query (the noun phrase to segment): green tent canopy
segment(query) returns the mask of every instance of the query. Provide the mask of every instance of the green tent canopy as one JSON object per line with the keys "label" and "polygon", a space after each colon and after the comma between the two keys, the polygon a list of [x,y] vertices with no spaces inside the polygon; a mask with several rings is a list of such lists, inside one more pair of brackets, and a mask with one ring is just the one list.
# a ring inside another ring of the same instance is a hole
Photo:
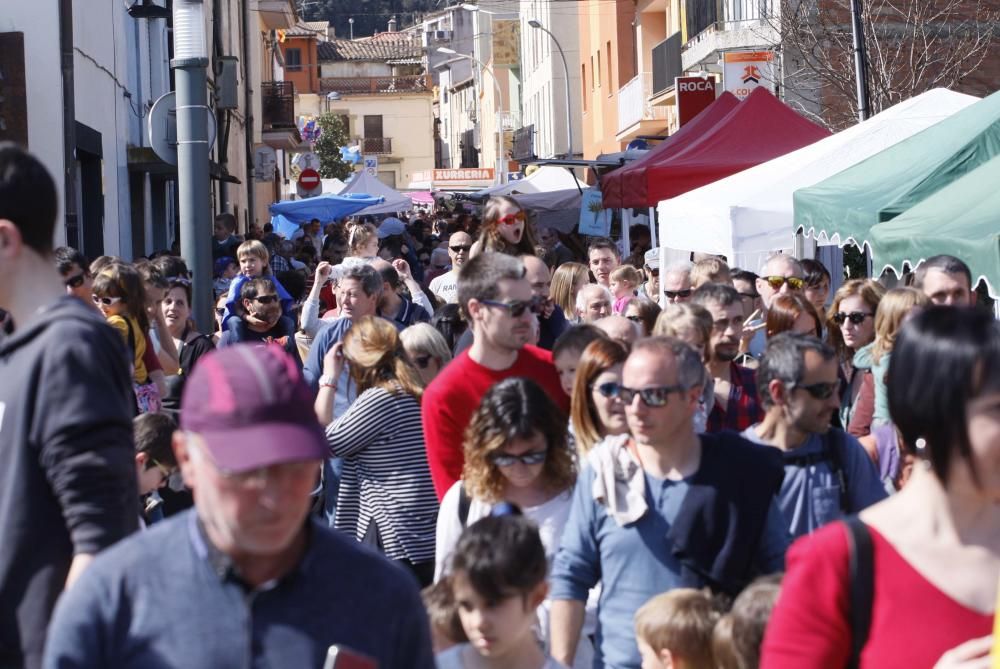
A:
{"label": "green tent canopy", "polygon": [[947,185],[1000,154],[1000,91],[960,111],[919,133],[813,186],[795,191],[793,198],[794,215],[793,232],[800,231],[844,245],[852,241],[860,246],[869,240],[870,229],[878,223],[890,220],[937,192]]}
{"label": "green tent canopy", "polygon": [[949,254],[964,260],[971,269],[974,285],[985,278],[991,297],[997,298],[1000,287],[1000,157],[997,157],[953,182],[889,222],[881,223],[871,229],[870,240],[873,267],[878,275],[881,269],[891,268],[900,275],[905,263],[912,269],[924,260],[935,255]]}

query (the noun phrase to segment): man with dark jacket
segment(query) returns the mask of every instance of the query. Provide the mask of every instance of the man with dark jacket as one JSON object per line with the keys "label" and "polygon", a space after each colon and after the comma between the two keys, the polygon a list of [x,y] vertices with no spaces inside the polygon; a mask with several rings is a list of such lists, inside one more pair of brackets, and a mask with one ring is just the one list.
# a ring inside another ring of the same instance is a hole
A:
{"label": "man with dark jacket", "polygon": [[0,144],[0,306],[11,314],[15,330],[0,343],[0,666],[40,667],[46,630],[56,597],[76,579],[95,554],[137,529],[135,502],[137,495],[131,420],[135,402],[123,339],[90,307],[68,294],[52,257],[52,239],[58,204],[55,183],[40,162],[14,144]]}

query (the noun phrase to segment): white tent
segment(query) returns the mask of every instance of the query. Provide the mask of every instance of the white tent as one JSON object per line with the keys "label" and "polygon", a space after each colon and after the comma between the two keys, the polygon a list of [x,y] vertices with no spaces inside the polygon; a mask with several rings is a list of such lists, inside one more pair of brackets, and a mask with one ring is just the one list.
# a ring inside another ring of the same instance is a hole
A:
{"label": "white tent", "polygon": [[390,214],[412,210],[413,204],[412,200],[382,182],[378,178],[371,176],[363,170],[355,173],[353,177],[337,195],[360,194],[367,194],[373,196],[380,196],[385,199],[383,203],[366,208],[353,215],[357,216]]}
{"label": "white tent", "polygon": [[537,226],[554,228],[564,233],[569,233],[578,225],[582,196],[577,187],[563,190],[515,195],[516,199],[524,209],[537,215]]}
{"label": "white tent", "polygon": [[322,192],[325,194],[338,194],[342,192],[346,185],[342,180],[335,178],[329,179],[321,179]]}
{"label": "white tent", "polygon": [[492,186],[474,193],[473,195],[479,197],[494,195],[511,195],[541,193],[580,188],[584,189],[588,188],[587,184],[577,179],[571,171],[563,167],[545,165],[523,179]]}
{"label": "white tent", "polygon": [[861,123],[796,151],[671,199],[661,201],[658,206],[661,242],[664,247],[727,255],[731,265],[756,270],[764,257],[777,250],[793,249],[793,191],[813,185],[925,129],[978,100],[978,98],[942,89],[934,89],[896,105]]}

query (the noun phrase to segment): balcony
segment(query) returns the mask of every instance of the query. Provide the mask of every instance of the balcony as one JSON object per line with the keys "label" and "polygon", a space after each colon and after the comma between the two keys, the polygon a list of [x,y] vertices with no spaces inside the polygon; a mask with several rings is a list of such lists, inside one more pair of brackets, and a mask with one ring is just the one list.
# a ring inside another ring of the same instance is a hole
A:
{"label": "balcony", "polygon": [[294,109],[294,90],[293,83],[289,81],[276,81],[261,83],[262,109],[262,119],[263,129],[296,128]]}
{"label": "balcony", "polygon": [[429,75],[410,75],[406,76],[356,77],[326,77],[320,78],[320,94],[335,92],[342,96],[349,95],[387,95],[417,93],[431,93],[433,86]]}
{"label": "balcony", "polygon": [[675,84],[675,78],[683,74],[681,50],[682,48],[681,33],[677,32],[653,47],[652,52],[652,86],[651,97],[658,96],[672,89]]}
{"label": "balcony", "polygon": [[515,110],[516,111],[501,111],[497,113],[502,130],[507,131],[511,131],[517,129],[521,124],[520,112]]}
{"label": "balcony", "polygon": [[777,20],[772,20],[780,10],[780,0],[715,0],[711,2],[697,3],[704,7],[693,14],[688,14],[688,34],[694,36],[685,44],[682,63],[684,70],[700,69],[717,63],[721,52],[733,50],[771,48],[779,41],[775,26]]}
{"label": "balcony", "polygon": [[362,155],[390,155],[392,152],[392,142],[391,138],[385,137],[358,137],[353,140],[360,149]]}
{"label": "balcony", "polygon": [[639,75],[631,80],[620,89],[617,96],[618,112],[618,132],[616,139],[621,142],[630,141],[640,134],[655,134],[667,127],[667,108],[654,106],[649,101],[652,94],[653,73],[647,72]]}
{"label": "balcony", "polygon": [[512,158],[517,161],[523,161],[535,159],[534,138],[535,131],[533,123],[530,125],[521,127],[514,130],[512,143],[513,145]]}
{"label": "balcony", "polygon": [[297,17],[294,3],[290,0],[257,0],[251,4],[251,11],[256,11],[258,17],[268,30],[288,29],[295,25]]}

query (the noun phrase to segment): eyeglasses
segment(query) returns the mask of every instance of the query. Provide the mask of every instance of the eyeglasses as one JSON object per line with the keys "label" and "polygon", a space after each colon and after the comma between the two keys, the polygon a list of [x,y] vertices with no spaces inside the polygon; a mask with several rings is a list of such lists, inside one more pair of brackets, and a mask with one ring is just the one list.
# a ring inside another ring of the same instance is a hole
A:
{"label": "eyeglasses", "polygon": [[420,369],[425,369],[428,367],[429,363],[433,356],[429,354],[423,355],[414,357],[413,360],[414,364]]}
{"label": "eyeglasses", "polygon": [[788,387],[793,390],[798,389],[804,390],[816,399],[823,400],[830,398],[838,389],[840,383],[832,382],[821,382],[809,385],[804,385],[792,384]]}
{"label": "eyeglasses", "polygon": [[513,225],[519,222],[523,222],[526,220],[526,216],[523,211],[519,211],[502,217],[497,220],[497,224]]}
{"label": "eyeglasses", "polygon": [[848,319],[852,324],[859,325],[868,317],[873,316],[873,313],[863,312],[852,312],[848,313],[842,312],[837,312],[830,317],[832,321],[839,326],[844,324]]}
{"label": "eyeglasses", "polygon": [[684,298],[688,298],[692,295],[693,291],[692,289],[685,289],[683,290],[674,291],[670,290],[664,290],[663,293],[668,299]]}
{"label": "eyeglasses", "polygon": [[684,386],[680,385],[675,385],[671,386],[667,386],[639,389],[632,389],[622,386],[618,387],[618,394],[621,399],[626,405],[630,405],[637,394],[646,406],[654,408],[664,407],[668,402],[669,394],[676,392],[682,392],[688,389]]}
{"label": "eyeglasses", "polygon": [[802,289],[805,283],[803,279],[796,277],[786,277],[774,275],[761,277],[775,291],[779,291],[786,282],[791,290],[798,290]]}
{"label": "eyeglasses", "polygon": [[150,459],[157,468],[163,477],[163,481],[165,482],[170,479],[173,474],[173,470],[167,467],[161,463],[154,459]]}
{"label": "eyeglasses", "polygon": [[85,282],[86,278],[86,273],[80,273],[80,274],[73,276],[69,278],[65,279],[64,284],[68,287],[73,289],[78,288]]}
{"label": "eyeglasses", "polygon": [[519,455],[512,455],[504,453],[498,453],[491,456],[491,461],[497,466],[502,468],[512,466],[519,462],[524,465],[528,466],[540,464],[546,460],[547,454],[547,450],[529,452]]}
{"label": "eyeglasses", "polygon": [[268,305],[279,301],[278,295],[261,295],[252,299],[259,303],[264,305]]}
{"label": "eyeglasses", "polygon": [[468,253],[471,249],[471,245],[457,245],[455,246],[449,246],[449,248],[452,252],[457,254],[460,253]]}
{"label": "eyeglasses", "polygon": [[106,306],[110,306],[115,304],[121,301],[123,297],[100,297],[94,294],[92,297],[94,304],[102,304]]}
{"label": "eyeglasses", "polygon": [[512,317],[517,318],[522,317],[526,310],[531,310],[531,312],[536,314],[541,311],[541,305],[535,298],[527,301],[519,300],[507,303],[498,301],[488,300],[478,300],[482,304],[507,309]]}

